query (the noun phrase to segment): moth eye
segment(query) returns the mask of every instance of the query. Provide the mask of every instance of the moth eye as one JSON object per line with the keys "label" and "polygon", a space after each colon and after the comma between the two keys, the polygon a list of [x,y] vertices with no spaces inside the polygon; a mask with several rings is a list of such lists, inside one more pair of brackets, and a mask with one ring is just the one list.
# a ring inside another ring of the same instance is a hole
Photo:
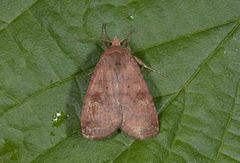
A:
{"label": "moth eye", "polygon": [[108,41],[103,41],[102,44],[104,47],[110,48],[112,45],[112,43]]}
{"label": "moth eye", "polygon": [[129,43],[128,40],[129,39],[126,39],[124,40],[120,43],[121,47],[127,48]]}
{"label": "moth eye", "polygon": [[108,46],[106,47],[111,47],[113,45],[111,44],[113,43],[109,42],[105,44]]}

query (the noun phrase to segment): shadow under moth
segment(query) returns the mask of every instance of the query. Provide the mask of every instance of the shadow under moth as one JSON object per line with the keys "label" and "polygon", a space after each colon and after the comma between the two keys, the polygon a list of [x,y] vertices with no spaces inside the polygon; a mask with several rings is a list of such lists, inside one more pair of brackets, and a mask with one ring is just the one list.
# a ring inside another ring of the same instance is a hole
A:
{"label": "shadow under moth", "polygon": [[159,126],[158,115],[152,97],[138,65],[140,59],[136,59],[131,53],[128,45],[129,41],[128,38],[122,41],[116,37],[111,41],[109,41],[106,31],[106,25],[103,24],[102,36],[101,38],[106,48],[104,52],[96,66],[91,78],[84,100],[80,119],[81,123],[81,131],[83,136],[89,139],[99,140],[109,136],[115,132],[119,128],[129,136],[136,139],[143,139],[155,136],[159,133]]}

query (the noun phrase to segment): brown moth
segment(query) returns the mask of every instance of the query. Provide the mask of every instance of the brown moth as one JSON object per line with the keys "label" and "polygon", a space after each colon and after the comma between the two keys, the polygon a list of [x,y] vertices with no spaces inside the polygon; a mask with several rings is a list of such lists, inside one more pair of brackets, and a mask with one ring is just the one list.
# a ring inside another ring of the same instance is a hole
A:
{"label": "brown moth", "polygon": [[[115,36],[111,43],[106,40],[104,42],[107,47],[96,66],[91,78],[85,98],[83,102],[83,106],[80,119],[81,119],[81,128],[83,136],[90,139],[102,139],[114,133],[119,128],[128,135],[136,139],[145,139],[154,136],[159,133],[159,126],[158,117],[151,94],[141,73],[140,68],[135,58],[131,54],[130,49],[127,47],[128,39],[121,41]],[[103,25],[103,38],[107,38],[105,25]]]}

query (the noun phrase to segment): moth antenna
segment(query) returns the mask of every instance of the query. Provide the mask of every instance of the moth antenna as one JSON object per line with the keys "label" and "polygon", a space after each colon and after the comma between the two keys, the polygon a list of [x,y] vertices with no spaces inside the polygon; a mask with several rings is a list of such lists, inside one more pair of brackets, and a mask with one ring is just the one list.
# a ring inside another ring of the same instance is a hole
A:
{"label": "moth antenna", "polygon": [[104,38],[108,38],[109,39],[106,28],[106,23],[103,23],[102,26],[102,36],[100,37]]}
{"label": "moth antenna", "polygon": [[159,74],[164,77],[168,77],[169,76],[165,75],[158,71],[148,66],[141,60],[135,56],[134,57],[135,59],[138,64],[144,68],[148,69]]}
{"label": "moth antenna", "polygon": [[129,45],[130,38],[132,35],[133,31],[129,31],[131,32],[128,32],[127,37],[125,39],[121,40],[121,43],[122,47],[128,47]]}
{"label": "moth antenna", "polygon": [[134,31],[132,29],[129,33],[128,31],[127,38],[127,39],[131,39],[130,38],[132,35]]}
{"label": "moth antenna", "polygon": [[111,45],[112,40],[111,42],[110,39],[108,36],[106,28],[106,23],[103,23],[102,26],[102,33],[100,39],[102,41],[105,48],[108,47],[112,46]]}

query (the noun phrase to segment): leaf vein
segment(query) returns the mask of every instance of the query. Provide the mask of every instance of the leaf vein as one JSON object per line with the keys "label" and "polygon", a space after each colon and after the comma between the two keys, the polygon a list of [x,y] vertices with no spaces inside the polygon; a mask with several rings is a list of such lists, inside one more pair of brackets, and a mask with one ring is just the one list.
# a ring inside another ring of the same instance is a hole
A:
{"label": "leaf vein", "polygon": [[223,148],[224,143],[223,141],[226,135],[227,131],[228,128],[232,119],[233,114],[235,109],[234,108],[236,99],[238,95],[238,88],[240,85],[240,79],[237,84],[235,94],[235,98],[233,100],[231,107],[231,111],[229,115],[228,114],[228,119],[223,132],[221,139],[222,140],[220,145],[219,146],[218,151],[217,149],[217,154],[215,160],[216,163],[217,161],[217,160],[221,151],[222,146]]}
{"label": "leaf vein", "polygon": [[[195,71],[186,82],[182,85],[177,93],[171,98],[170,98],[162,108],[163,108],[162,111],[166,110],[167,107],[168,109],[168,107],[180,94],[193,80],[199,73],[202,67],[206,64],[207,64],[210,59],[217,54],[217,52],[222,45],[227,41],[228,41],[228,40],[238,28],[239,24],[237,23],[224,38],[220,42],[216,47],[202,62]],[[171,142],[170,147],[174,141],[176,133],[175,135],[174,133],[174,137]],[[167,157],[167,159],[169,155],[168,153]],[[180,123],[177,124],[180,125]],[[184,114],[184,111],[183,112]]]}

